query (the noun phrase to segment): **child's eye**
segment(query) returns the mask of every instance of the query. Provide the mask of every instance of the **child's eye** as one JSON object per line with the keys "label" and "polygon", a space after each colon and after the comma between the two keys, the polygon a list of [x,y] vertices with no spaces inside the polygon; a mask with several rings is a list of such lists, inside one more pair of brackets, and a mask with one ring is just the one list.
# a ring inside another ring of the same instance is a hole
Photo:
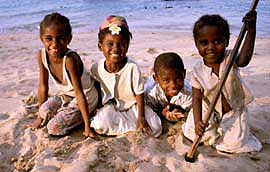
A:
{"label": "child's eye", "polygon": [[44,40],[49,41],[53,40],[52,39],[51,37],[44,37]]}
{"label": "child's eye", "polygon": [[113,47],[113,43],[112,42],[108,42],[105,44],[109,47]]}
{"label": "child's eye", "polygon": [[178,82],[182,82],[184,80],[182,76],[181,77],[177,77],[176,80]]}
{"label": "child's eye", "polygon": [[204,46],[208,45],[208,41],[204,40],[200,40],[202,41],[199,41],[199,44],[203,46]]}
{"label": "child's eye", "polygon": [[66,37],[64,36],[60,36],[56,39],[59,41],[65,41],[66,39]]}
{"label": "child's eye", "polygon": [[214,39],[214,44],[217,45],[222,43],[223,41],[220,39],[216,39],[215,41]]}
{"label": "child's eye", "polygon": [[165,84],[169,83],[169,80],[167,79],[162,79],[162,82]]}
{"label": "child's eye", "polygon": [[118,45],[122,48],[126,47],[126,44],[125,43],[121,43]]}

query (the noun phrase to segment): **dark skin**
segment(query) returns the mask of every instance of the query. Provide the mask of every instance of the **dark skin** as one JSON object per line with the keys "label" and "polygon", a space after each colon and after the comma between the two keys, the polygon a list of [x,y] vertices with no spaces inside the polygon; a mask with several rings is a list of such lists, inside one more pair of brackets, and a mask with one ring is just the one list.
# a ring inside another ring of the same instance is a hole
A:
{"label": "dark skin", "polygon": [[139,94],[141,95],[136,95],[136,100],[138,108],[138,115],[137,126],[138,130],[143,132],[149,135],[153,134],[152,133],[152,131],[145,118],[144,100],[144,94]]}
{"label": "dark skin", "polygon": [[[220,65],[219,60],[224,58],[225,49],[228,45],[228,40],[226,40],[222,34],[218,31],[218,27],[212,26],[204,26],[197,32],[199,33],[195,40],[196,46],[200,54],[203,58],[205,65],[212,68],[215,75],[219,77],[219,71]],[[237,60],[234,65],[237,67],[244,67],[248,65],[251,59],[253,54],[256,35],[256,11],[249,11],[243,19],[246,25],[247,33],[242,46]],[[202,104],[203,94],[202,90],[192,87],[192,100],[196,135],[202,136],[207,125],[202,120]],[[222,115],[230,111],[231,107],[222,93],[221,92],[222,108]]]}
{"label": "dark skin", "polygon": [[[120,71],[125,65],[127,63],[127,59],[126,55],[129,46],[127,41],[126,38],[121,35],[121,34],[117,35],[113,35],[108,33],[104,37],[104,39],[99,41],[98,46],[99,50],[103,52],[104,57],[106,58],[105,63],[105,68],[108,72],[112,73],[116,73]],[[140,95],[135,95],[136,102],[138,107],[138,115],[137,126],[138,130],[139,130],[148,134],[149,135],[151,135],[152,131],[145,118],[144,101],[144,94],[138,94]]]}
{"label": "dark skin", "polygon": [[[50,70],[55,79],[61,84],[66,85],[67,81],[63,79],[63,59],[64,55],[68,50],[67,46],[70,42],[73,36],[69,35],[64,35],[64,28],[60,25],[52,24],[45,27],[43,32],[40,36],[41,41],[45,47],[46,53],[47,58]],[[89,119],[89,114],[87,102],[83,90],[81,82],[81,78],[83,66],[83,64],[78,54],[75,53],[71,53],[67,55],[65,66],[72,84],[75,94],[75,98],[77,99],[77,103],[81,113],[85,125],[83,134],[87,137],[96,138],[96,133],[90,128]],[[49,86],[48,82],[49,78],[49,74],[47,70],[44,66],[42,62],[41,51],[38,51],[37,58],[40,70],[40,76],[38,90],[38,101],[39,107],[47,100],[48,96]],[[38,116],[38,119],[34,122],[34,126],[38,128],[41,127],[42,121],[41,117]]]}
{"label": "dark skin", "polygon": [[[170,69],[161,69],[154,75],[154,79],[156,83],[157,82],[165,94],[166,97],[169,103],[173,96],[175,96],[182,90],[184,86],[184,82],[186,73],[186,70],[184,69],[180,70]],[[174,111],[169,111],[169,105],[166,106],[162,108],[161,114],[168,120],[171,121],[178,121],[182,119],[185,115],[177,110],[177,109],[172,110]]]}

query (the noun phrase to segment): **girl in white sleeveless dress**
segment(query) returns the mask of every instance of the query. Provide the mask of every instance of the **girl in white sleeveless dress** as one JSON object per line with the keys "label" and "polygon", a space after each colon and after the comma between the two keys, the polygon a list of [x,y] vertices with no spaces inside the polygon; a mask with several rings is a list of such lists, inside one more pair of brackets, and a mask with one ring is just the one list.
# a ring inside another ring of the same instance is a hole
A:
{"label": "girl in white sleeveless dress", "polygon": [[[39,114],[36,123],[37,128],[47,124],[48,133],[54,135],[62,135],[66,134],[75,127],[84,123],[84,136],[95,137],[95,133],[90,128],[90,115],[96,107],[98,98],[97,92],[94,86],[93,81],[90,75],[86,70],[80,57],[77,53],[67,48],[72,38],[71,31],[71,27],[68,18],[57,13],[53,13],[46,16],[40,24],[40,39],[44,46],[44,48],[38,52],[37,57],[40,69],[40,75],[38,91]],[[52,97],[48,97],[49,85],[49,76],[58,89],[59,93]]]}

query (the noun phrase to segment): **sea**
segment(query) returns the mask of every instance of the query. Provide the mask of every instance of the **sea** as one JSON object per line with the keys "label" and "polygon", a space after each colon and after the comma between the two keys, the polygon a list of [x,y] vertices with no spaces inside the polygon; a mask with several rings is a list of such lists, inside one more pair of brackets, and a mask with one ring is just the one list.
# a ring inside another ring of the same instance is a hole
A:
{"label": "sea", "polygon": [[[225,18],[230,24],[231,33],[234,35],[238,35],[242,25],[242,18],[248,11],[253,0],[0,0],[0,34],[11,33],[17,33],[32,32],[37,33],[39,30],[39,23],[44,17],[46,15],[53,12],[58,12],[68,17],[69,18],[74,32],[76,33],[92,31],[97,31],[102,21],[109,15],[119,15],[124,16],[127,20],[131,31],[160,31],[183,32],[192,32],[193,25],[198,18],[205,14],[219,14]],[[260,0],[257,7],[257,37],[270,37],[270,0]]]}

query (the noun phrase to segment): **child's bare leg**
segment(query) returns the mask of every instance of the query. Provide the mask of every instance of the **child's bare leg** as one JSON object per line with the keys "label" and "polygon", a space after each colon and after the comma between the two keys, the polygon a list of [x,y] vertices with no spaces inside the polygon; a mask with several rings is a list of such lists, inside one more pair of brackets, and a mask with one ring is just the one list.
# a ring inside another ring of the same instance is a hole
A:
{"label": "child's bare leg", "polygon": [[89,137],[96,140],[98,139],[98,134],[94,129],[90,127],[90,129],[87,135],[84,133],[83,134],[87,137]]}

